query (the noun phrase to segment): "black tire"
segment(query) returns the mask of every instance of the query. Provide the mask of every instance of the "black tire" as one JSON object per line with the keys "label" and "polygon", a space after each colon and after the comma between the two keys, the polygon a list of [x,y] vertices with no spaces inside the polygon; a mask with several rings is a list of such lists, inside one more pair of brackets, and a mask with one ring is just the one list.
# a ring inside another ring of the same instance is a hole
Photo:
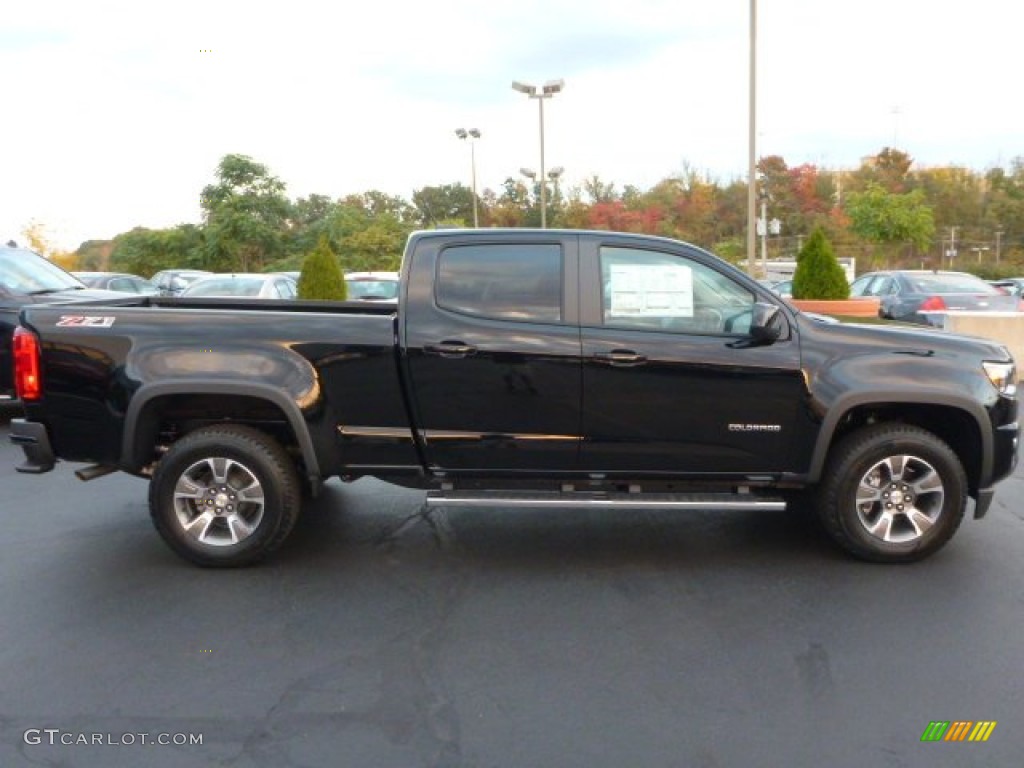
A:
{"label": "black tire", "polygon": [[196,564],[209,567],[233,567],[249,565],[261,560],[281,545],[293,528],[301,508],[300,483],[293,463],[284,449],[270,437],[256,429],[241,425],[216,425],[195,430],[174,443],[158,464],[150,483],[149,503],[152,520],[162,538],[179,555]]}
{"label": "black tire", "polygon": [[833,450],[827,463],[819,493],[818,514],[825,531],[843,548],[858,558],[874,562],[897,563],[920,560],[936,552],[948,542],[962,522],[967,502],[967,480],[962,464],[949,446],[929,431],[905,424],[879,424],[866,427],[845,437]]}

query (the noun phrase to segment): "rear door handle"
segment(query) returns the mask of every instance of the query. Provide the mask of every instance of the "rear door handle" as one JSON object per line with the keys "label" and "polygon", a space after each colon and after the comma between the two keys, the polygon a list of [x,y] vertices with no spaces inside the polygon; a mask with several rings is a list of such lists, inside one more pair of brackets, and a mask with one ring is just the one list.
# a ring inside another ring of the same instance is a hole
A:
{"label": "rear door handle", "polygon": [[606,353],[597,353],[592,357],[596,361],[617,367],[630,367],[645,364],[647,361],[647,357],[632,350],[620,349],[616,349]]}
{"label": "rear door handle", "polygon": [[477,348],[471,345],[467,345],[460,341],[449,341],[445,340],[437,344],[429,344],[424,346],[424,350],[427,354],[438,355],[445,358],[454,359],[462,358],[473,355],[477,352]]}

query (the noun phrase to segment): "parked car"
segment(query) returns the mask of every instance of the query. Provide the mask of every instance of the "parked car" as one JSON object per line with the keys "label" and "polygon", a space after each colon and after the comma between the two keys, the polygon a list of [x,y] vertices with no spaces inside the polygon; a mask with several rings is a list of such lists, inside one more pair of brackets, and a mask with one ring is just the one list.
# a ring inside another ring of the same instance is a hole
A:
{"label": "parked car", "polygon": [[1,246],[0,251],[0,403],[13,399],[14,391],[12,376],[12,336],[21,309],[35,304],[80,302],[124,297],[124,295],[108,291],[88,288],[78,279],[58,266],[33,251],[17,247]]}
{"label": "parked car", "polygon": [[160,289],[149,280],[133,274],[113,272],[84,272],[76,271],[71,273],[80,280],[88,287],[141,295],[157,295],[161,293]]}
{"label": "parked car", "polygon": [[347,299],[355,301],[374,301],[397,304],[400,284],[399,272],[354,272],[344,275],[347,288]]}
{"label": "parked car", "polygon": [[151,277],[151,282],[156,285],[162,296],[177,296],[192,282],[200,278],[214,274],[210,271],[189,269],[171,269],[158,272]]}
{"label": "parked car", "polygon": [[1012,295],[1019,297],[1024,297],[1024,277],[1013,277],[988,281],[993,285],[1002,289]]}
{"label": "parked car", "polygon": [[296,283],[292,278],[276,273],[240,273],[236,274],[214,274],[195,280],[181,292],[180,297],[238,297],[284,299],[295,299],[297,291]]}
{"label": "parked car", "polygon": [[970,273],[945,271],[903,270],[867,272],[855,280],[851,286],[851,297],[878,297],[880,301],[879,315],[884,318],[930,325],[943,326],[942,314],[951,310],[993,311],[1018,311],[1020,300]]}

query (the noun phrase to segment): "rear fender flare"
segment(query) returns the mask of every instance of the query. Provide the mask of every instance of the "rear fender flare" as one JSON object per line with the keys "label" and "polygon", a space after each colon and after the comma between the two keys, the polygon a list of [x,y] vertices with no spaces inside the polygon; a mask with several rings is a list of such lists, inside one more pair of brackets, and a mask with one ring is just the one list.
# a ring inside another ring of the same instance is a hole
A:
{"label": "rear fender flare", "polygon": [[294,434],[306,468],[306,474],[311,478],[321,478],[319,464],[313,442],[299,406],[281,390],[271,386],[257,383],[196,380],[163,382],[145,385],[135,392],[131,399],[125,417],[122,441],[122,465],[130,471],[138,471],[145,463],[144,451],[148,446],[139,445],[138,426],[146,405],[155,399],[172,395],[229,395],[246,396],[271,402],[283,412]]}

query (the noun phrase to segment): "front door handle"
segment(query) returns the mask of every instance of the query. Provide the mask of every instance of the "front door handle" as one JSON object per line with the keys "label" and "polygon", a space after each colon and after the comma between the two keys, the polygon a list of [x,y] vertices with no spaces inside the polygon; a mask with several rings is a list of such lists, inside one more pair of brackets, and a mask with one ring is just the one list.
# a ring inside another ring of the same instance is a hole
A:
{"label": "front door handle", "polygon": [[466,357],[475,354],[477,350],[475,346],[467,345],[460,341],[448,340],[435,344],[429,344],[424,346],[424,351],[428,354],[436,355],[450,359],[457,359]]}
{"label": "front door handle", "polygon": [[596,361],[617,367],[630,367],[645,364],[647,361],[647,357],[632,350],[620,349],[616,349],[606,353],[597,353],[592,357]]}

